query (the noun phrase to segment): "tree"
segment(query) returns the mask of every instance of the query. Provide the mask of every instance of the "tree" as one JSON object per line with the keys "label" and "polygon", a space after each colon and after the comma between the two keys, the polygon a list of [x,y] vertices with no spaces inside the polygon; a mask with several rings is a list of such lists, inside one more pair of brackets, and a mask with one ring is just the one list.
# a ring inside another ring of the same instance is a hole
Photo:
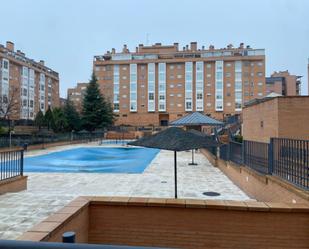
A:
{"label": "tree", "polygon": [[71,131],[73,130],[78,131],[81,129],[81,120],[80,116],[72,102],[69,100],[68,99],[63,109],[64,115],[66,119],[67,123],[66,130]]}
{"label": "tree", "polygon": [[36,116],[34,121],[36,126],[40,129],[38,130],[41,130],[41,128],[44,124],[44,115],[42,111],[40,109]]}
{"label": "tree", "polygon": [[63,132],[65,129],[67,125],[67,121],[66,119],[63,111],[62,108],[57,107],[53,109],[52,114],[53,114],[53,118],[52,127],[54,132]]}
{"label": "tree", "polygon": [[18,93],[18,88],[14,87],[10,87],[9,89],[9,93],[7,96],[6,94],[0,95],[0,118],[4,120],[7,120],[8,124],[9,128],[10,126],[10,121],[13,115],[18,112],[19,107],[20,107],[18,99],[19,94]]}
{"label": "tree", "polygon": [[114,119],[114,116],[111,104],[105,100],[103,96],[100,92],[96,77],[94,73],[93,73],[85,94],[83,101],[83,125],[85,129],[89,131],[93,131],[97,128],[103,128],[113,123]]}
{"label": "tree", "polygon": [[44,122],[47,127],[48,130],[50,130],[50,129],[53,125],[54,119],[53,117],[53,113],[49,105],[48,109],[45,114],[44,118]]}

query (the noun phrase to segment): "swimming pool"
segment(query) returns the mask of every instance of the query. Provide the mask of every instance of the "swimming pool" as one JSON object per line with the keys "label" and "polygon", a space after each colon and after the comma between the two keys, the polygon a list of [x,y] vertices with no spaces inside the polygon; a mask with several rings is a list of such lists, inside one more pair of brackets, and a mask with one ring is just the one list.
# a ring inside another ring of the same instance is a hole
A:
{"label": "swimming pool", "polygon": [[94,173],[98,172],[105,173],[142,173],[144,170],[150,163],[159,151],[158,149],[140,148],[119,148],[86,147],[82,148],[79,148],[56,152],[38,156],[28,157],[24,158],[24,172],[49,172]]}

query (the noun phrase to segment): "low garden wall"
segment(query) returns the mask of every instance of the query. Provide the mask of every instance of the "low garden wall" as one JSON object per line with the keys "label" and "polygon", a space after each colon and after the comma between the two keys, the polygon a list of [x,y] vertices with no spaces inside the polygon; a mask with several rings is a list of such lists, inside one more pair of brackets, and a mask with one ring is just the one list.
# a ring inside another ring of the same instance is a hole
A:
{"label": "low garden wall", "polygon": [[252,169],[244,166],[238,165],[232,162],[222,160],[214,156],[206,150],[202,150],[202,152],[213,165],[217,167],[236,185],[241,189],[250,197],[255,199],[259,201],[274,202],[297,203],[309,203],[309,195],[308,191],[303,190],[275,176],[269,175],[262,175],[258,173]]}
{"label": "low garden wall", "polygon": [[10,192],[18,192],[27,189],[27,176],[17,176],[3,180],[0,181],[0,195],[3,194]]}
{"label": "low garden wall", "polygon": [[305,204],[289,204],[265,202],[248,202],[213,200],[204,200],[118,197],[79,197],[62,209],[28,231],[18,239],[22,240],[43,241],[61,241],[61,234],[66,231],[74,231],[78,242],[121,245],[166,247],[173,248],[235,248],[248,248],[252,249],[259,248],[305,248],[309,243],[308,231],[309,227],[309,206]]}

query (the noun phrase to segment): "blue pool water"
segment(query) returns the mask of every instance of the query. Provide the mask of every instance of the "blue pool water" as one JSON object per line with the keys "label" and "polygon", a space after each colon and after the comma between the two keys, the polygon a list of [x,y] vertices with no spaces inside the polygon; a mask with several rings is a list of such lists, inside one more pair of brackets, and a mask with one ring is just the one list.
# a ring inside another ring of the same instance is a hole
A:
{"label": "blue pool water", "polygon": [[64,172],[93,173],[97,172],[108,173],[142,173],[159,151],[158,149],[140,148],[113,148],[91,147],[86,147],[84,148],[80,148],[51,153],[49,154],[25,158],[24,163],[24,171],[29,172]]}

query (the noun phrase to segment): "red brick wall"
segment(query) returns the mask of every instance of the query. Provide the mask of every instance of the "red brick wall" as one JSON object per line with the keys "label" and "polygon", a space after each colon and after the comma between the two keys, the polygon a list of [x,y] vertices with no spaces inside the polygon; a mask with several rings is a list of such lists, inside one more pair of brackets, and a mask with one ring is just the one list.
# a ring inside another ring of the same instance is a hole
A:
{"label": "red brick wall", "polygon": [[16,177],[0,181],[0,195],[3,194],[10,192],[18,192],[27,189],[27,176],[18,176]]}
{"label": "red brick wall", "polygon": [[309,204],[309,194],[280,179],[273,176],[264,176],[260,175],[247,167],[237,166],[232,163],[228,162],[218,159],[216,164],[223,173],[232,180],[232,182],[240,188],[249,196],[259,201],[273,202],[292,203],[304,203]]}

